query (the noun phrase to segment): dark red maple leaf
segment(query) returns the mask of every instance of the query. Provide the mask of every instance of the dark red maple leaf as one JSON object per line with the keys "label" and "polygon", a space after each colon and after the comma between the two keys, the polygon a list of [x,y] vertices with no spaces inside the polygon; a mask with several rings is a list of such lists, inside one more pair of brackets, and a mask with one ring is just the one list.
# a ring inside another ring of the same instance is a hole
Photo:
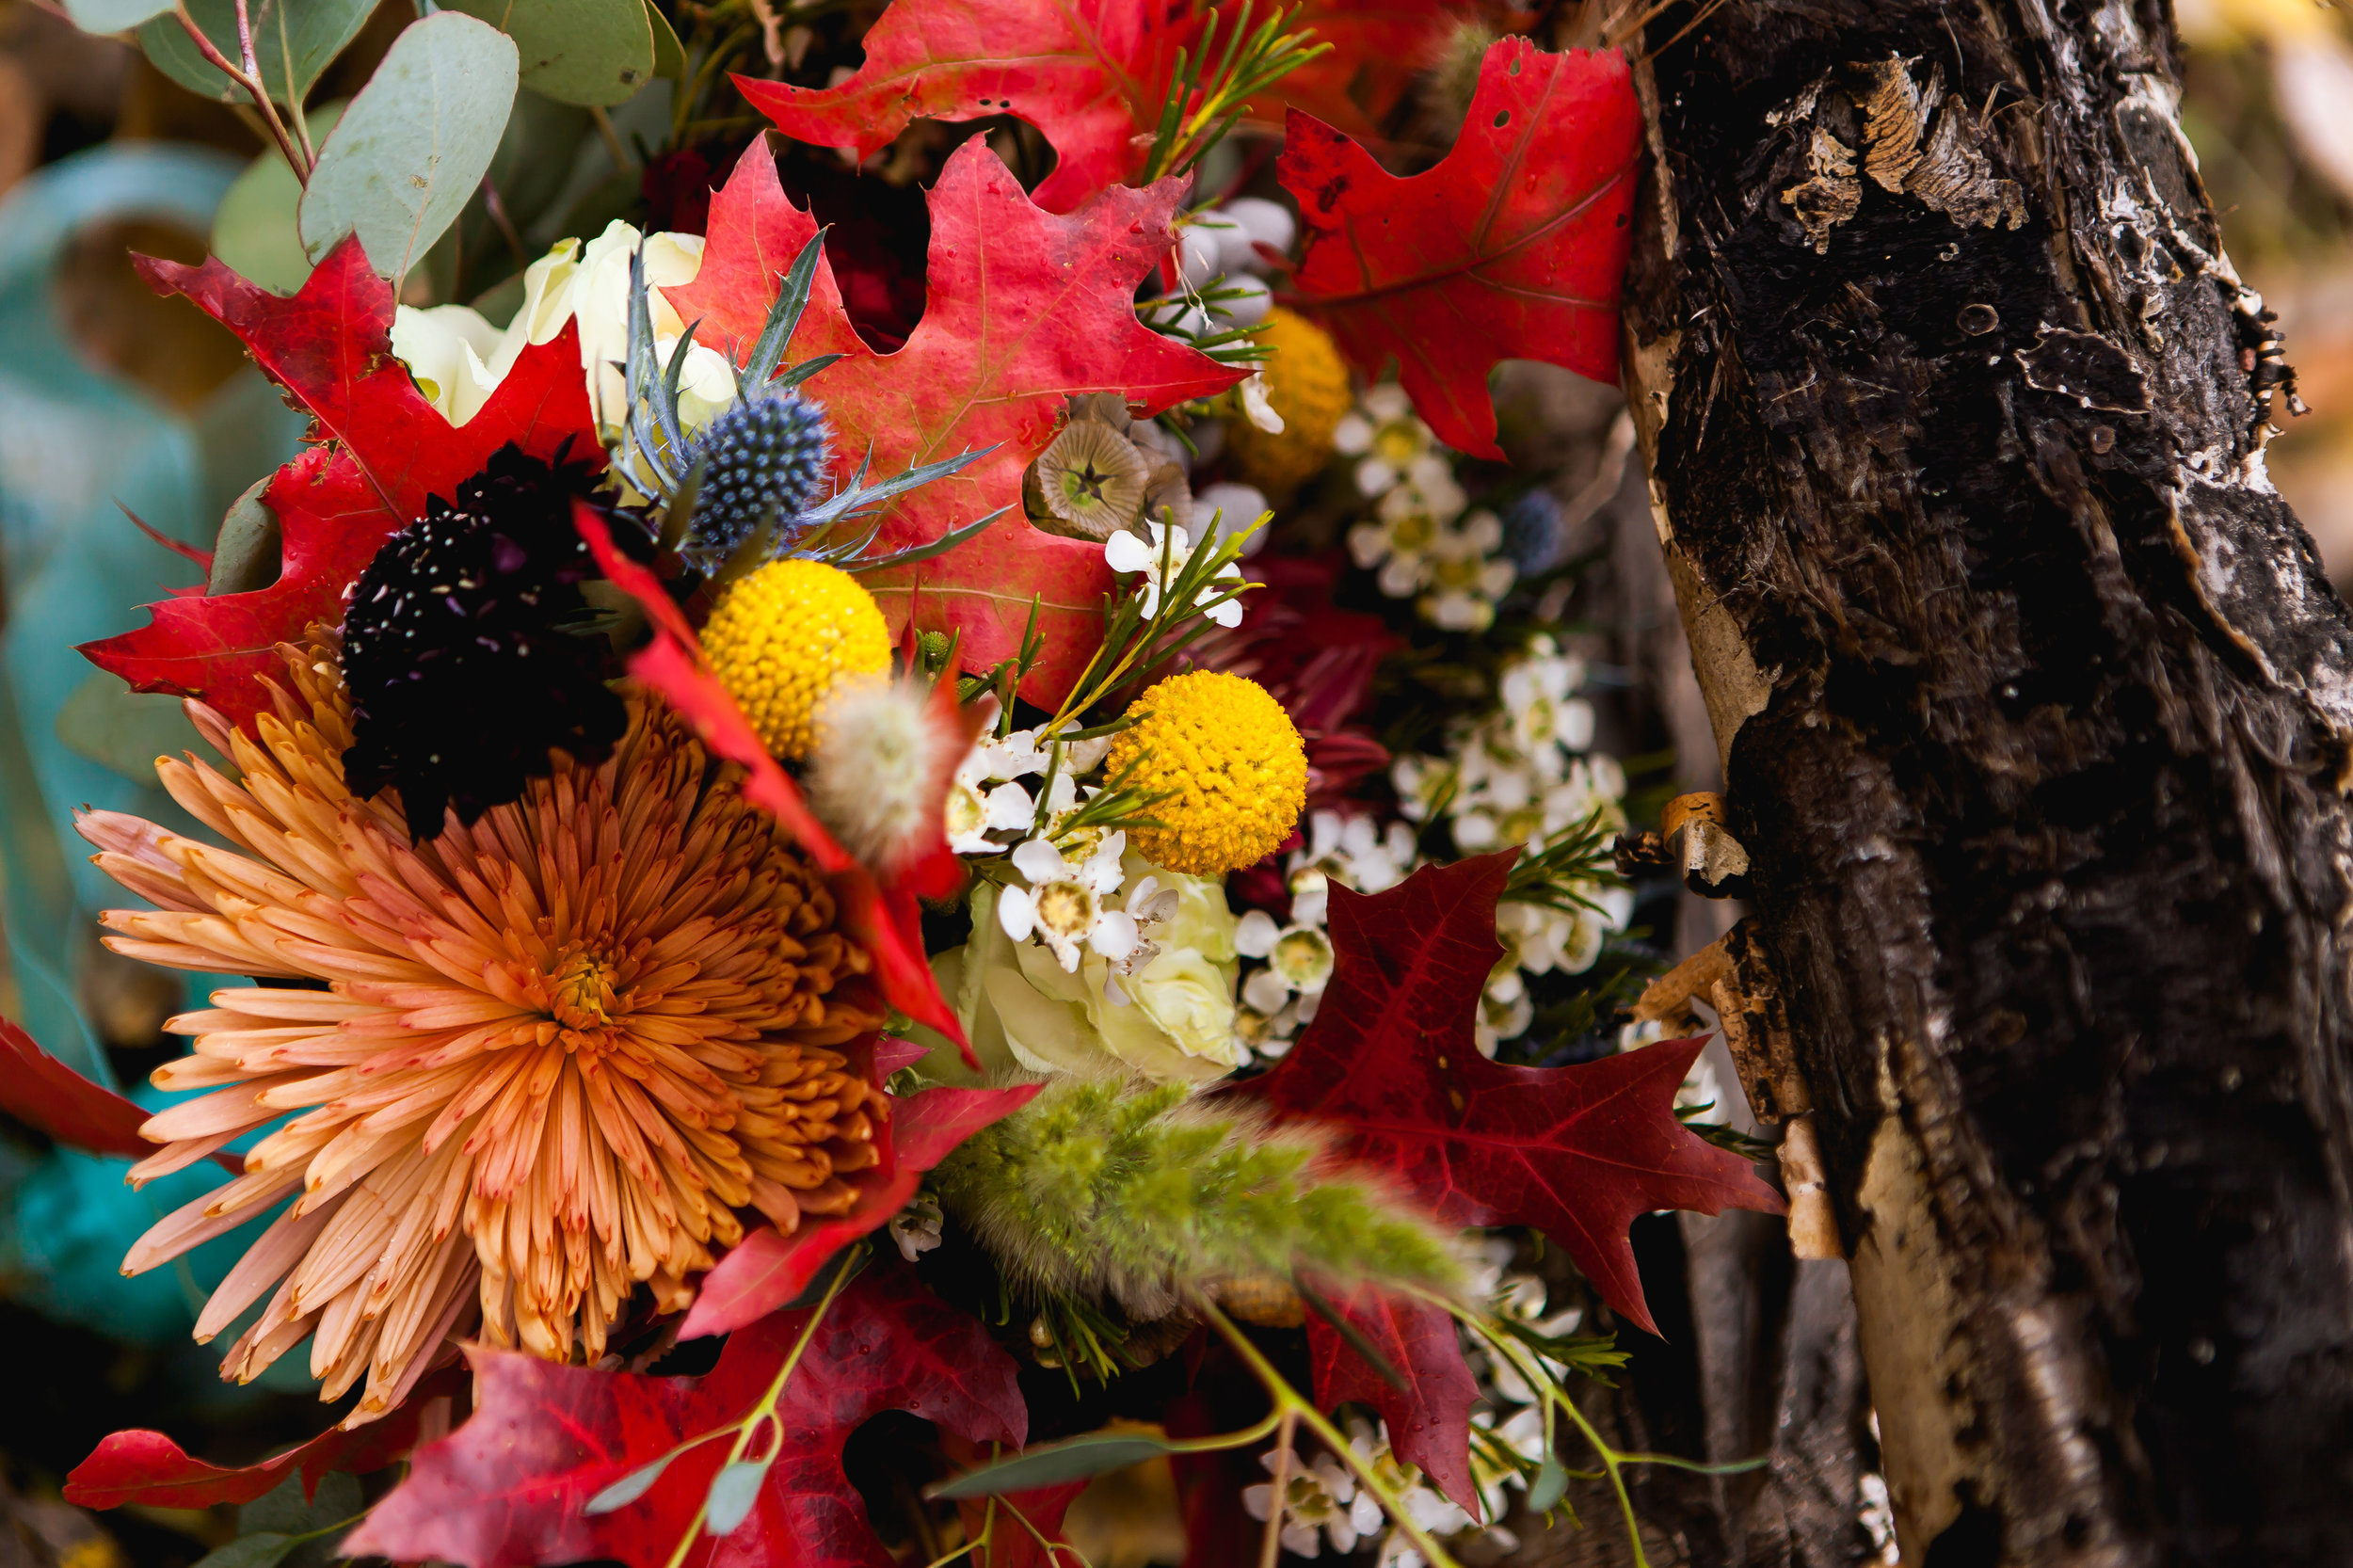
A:
{"label": "dark red maple leaf", "polygon": [[279,581],[263,589],[216,597],[175,596],[150,606],[151,625],[84,646],[80,651],[138,690],[200,696],[241,726],[267,708],[253,677],[278,673],[277,645],[295,640],[312,620],[340,621],[343,593],[392,533],[421,516],[428,494],[449,495],[508,441],[544,459],[570,441],[572,456],[600,463],[574,328],[525,350],[488,400],[465,425],[452,427],[422,394],[390,345],[395,301],[391,284],[374,274],[356,237],[323,259],[296,296],[283,298],[247,281],[216,259],[196,267],[141,257],[141,270],[159,293],[181,293],[238,334],[259,365],[314,420],[312,438],[331,443],[304,453],[276,473],[264,498],[282,528],[282,567]]}
{"label": "dark red maple leaf", "polygon": [[1349,1400],[1370,1405],[1386,1424],[1392,1448],[1401,1460],[1417,1466],[1475,1520],[1481,1515],[1481,1502],[1468,1464],[1468,1416],[1480,1394],[1464,1357],[1455,1320],[1443,1307],[1361,1284],[1330,1303],[1407,1382],[1401,1390],[1381,1376],[1335,1327],[1314,1313],[1305,1320],[1315,1398],[1325,1411]]}
{"label": "dark red maple leaf", "polygon": [[348,1431],[337,1426],[274,1458],[241,1467],[221,1467],[188,1456],[174,1440],[158,1431],[134,1430],[112,1433],[69,1475],[62,1494],[76,1506],[103,1510],[129,1504],[175,1509],[202,1509],[252,1502],[299,1472],[307,1496],[331,1471],[366,1475],[405,1457],[422,1435],[446,1429],[451,1399],[465,1386],[465,1371],[454,1366],[426,1376],[401,1405],[380,1419]]}
{"label": "dark red maple leaf", "polygon": [[[845,476],[871,452],[873,475],[992,448],[956,474],[922,487],[893,504],[877,535],[876,552],[913,548],[1004,506],[1014,513],[944,555],[863,579],[894,625],[959,632],[965,667],[984,670],[1016,651],[1035,598],[1047,652],[1024,682],[1021,695],[1050,705],[1064,696],[1099,643],[1101,597],[1115,586],[1099,545],[1039,532],[1020,516],[1022,472],[1050,440],[1071,394],[1117,391],[1146,414],[1230,387],[1245,374],[1144,328],[1134,317],[1133,289],[1172,242],[1170,223],[1185,183],[1169,179],[1142,191],[1115,186],[1062,217],[1034,204],[995,154],[976,138],[952,153],[928,200],[932,222],[924,314],[903,348],[887,356],[865,349],[847,322],[828,265],[823,264],[791,348],[794,359],[833,351],[848,356],[806,384],[835,424],[839,471]],[[705,265],[714,271],[669,297],[685,317],[704,319],[712,340],[750,347],[788,265],[816,226],[783,196],[765,148],[754,145],[714,201]]]}
{"label": "dark red maple leaf", "polygon": [[1448,1223],[1464,1225],[1530,1224],[1561,1245],[1614,1310],[1653,1334],[1626,1231],[1634,1217],[1657,1208],[1785,1210],[1783,1201],[1740,1158],[1689,1132],[1673,1115],[1673,1097],[1703,1041],[1673,1041],[1552,1070],[1505,1065],[1481,1057],[1474,1043],[1473,1016],[1485,978],[1500,955],[1494,920],[1513,851],[1421,869],[1398,887],[1369,897],[1333,888],[1328,921],[1338,963],[1315,1021],[1275,1070],[1249,1086],[1283,1113],[1344,1128],[1350,1157],[1392,1172]]}
{"label": "dark red maple leaf", "polygon": [[[158,1146],[142,1138],[138,1129],[152,1114],[125,1097],[83,1077],[50,1054],[15,1023],[0,1017],[0,1112],[70,1147],[139,1160],[156,1152]],[[223,1151],[212,1158],[232,1173],[244,1170],[242,1156]]]}
{"label": "dark red maple leaf", "polygon": [[832,88],[802,88],[744,77],[734,78],[745,99],[796,140],[850,151],[860,159],[887,146],[916,118],[968,120],[1006,113],[1036,126],[1056,150],[1056,168],[1035,193],[1041,207],[1062,214],[1140,170],[1174,73],[1176,52],[1197,40],[1203,18],[1183,0],[895,0],[862,40],[866,61],[855,75]]}
{"label": "dark red maple leaf", "polygon": [[1614,50],[1549,54],[1516,37],[1491,45],[1458,142],[1433,168],[1405,179],[1389,174],[1360,146],[1312,115],[1292,111],[1277,174],[1300,204],[1307,239],[1292,285],[1355,365],[1375,376],[1393,359],[1419,413],[1445,443],[1474,456],[1500,458],[1487,374],[1504,358],[1542,360],[1614,384],[1621,286],[1631,243],[1630,216],[1642,125],[1625,58]]}
{"label": "dark red maple leaf", "polygon": [[851,1241],[876,1229],[903,1208],[927,1173],[966,1139],[1027,1103],[1043,1085],[1030,1084],[1000,1089],[933,1088],[891,1100],[888,1160],[867,1174],[856,1206],[842,1215],[808,1221],[789,1238],[767,1225],[749,1233],[702,1281],[695,1304],[680,1330],[681,1339],[728,1332],[799,1296],[826,1260]]}
{"label": "dark red maple leaf", "polygon": [[869,1528],[864,1505],[841,1467],[844,1441],[863,1422],[885,1410],[905,1410],[973,1442],[1020,1445],[1028,1425],[1014,1362],[976,1320],[944,1304],[893,1258],[870,1267],[826,1308],[745,1454],[772,1454],[748,1518],[723,1538],[701,1529],[701,1506],[732,1445],[725,1435],[683,1449],[642,1496],[607,1512],[584,1514],[583,1506],[610,1485],[701,1434],[728,1432],[762,1405],[816,1309],[777,1312],[733,1335],[707,1377],[677,1378],[606,1372],[474,1347],[468,1352],[477,1375],[475,1414],[451,1437],[417,1451],[408,1480],[383,1500],[342,1548],[348,1554],[497,1568],[611,1559],[637,1568],[891,1568],[892,1559]]}

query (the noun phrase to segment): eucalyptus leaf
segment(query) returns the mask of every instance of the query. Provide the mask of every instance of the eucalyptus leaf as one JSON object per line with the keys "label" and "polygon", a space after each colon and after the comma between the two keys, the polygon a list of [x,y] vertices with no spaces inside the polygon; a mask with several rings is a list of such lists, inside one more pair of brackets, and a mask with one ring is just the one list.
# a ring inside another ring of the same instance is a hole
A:
{"label": "eucalyptus leaf", "polygon": [[230,507],[217,533],[206,589],[208,597],[252,591],[269,586],[277,581],[282,570],[282,533],[278,520],[262,497],[275,476],[266,476],[251,485]]}
{"label": "eucalyptus leaf", "polygon": [[489,23],[513,40],[520,53],[521,83],[532,90],[563,103],[604,107],[627,101],[654,75],[656,44],[645,0],[454,0],[445,8],[460,11]]}
{"label": "eucalyptus leaf", "polygon": [[1091,1433],[1039,1447],[925,1487],[926,1497],[954,1499],[1014,1493],[1100,1475],[1180,1450],[1170,1444],[1139,1431],[1107,1433]]}
{"label": "eucalyptus leaf", "polygon": [[198,1561],[195,1568],[277,1568],[303,1541],[302,1536],[272,1531],[263,1531],[240,1537],[211,1552]]}
{"label": "eucalyptus leaf", "polygon": [[1560,1503],[1566,1491],[1569,1476],[1557,1458],[1547,1455],[1529,1486],[1527,1495],[1527,1507],[1531,1512],[1545,1513]]}
{"label": "eucalyptus leaf", "polygon": [[648,1490],[677,1456],[673,1453],[665,1455],[627,1474],[596,1494],[582,1508],[583,1515],[593,1516],[614,1512],[634,1501]]}
{"label": "eucalyptus leaf", "polygon": [[651,0],[644,0],[652,33],[654,44],[653,71],[655,75],[683,81],[688,64],[685,49],[670,21]]}
{"label": "eucalyptus leaf", "polygon": [[[326,70],[364,26],[374,8],[374,0],[248,0],[248,9],[259,76],[271,99],[288,106],[303,101]],[[161,14],[138,29],[137,40],[151,61],[173,80],[200,94],[224,102],[243,102],[244,92],[204,56],[175,16]],[[240,62],[242,51],[236,28],[235,0],[187,0],[188,14],[225,58]],[[323,134],[314,122],[310,129],[314,139]],[[173,8],[168,5],[155,8],[167,14]]]}
{"label": "eucalyptus leaf", "polygon": [[[282,295],[294,295],[309,276],[312,266],[300,238],[297,213],[303,186],[280,153],[273,149],[263,153],[232,183],[215,214],[211,248],[216,257],[250,281]],[[312,136],[324,139],[341,120],[345,104],[341,100],[312,112],[309,118]]]}
{"label": "eucalyptus leaf", "polygon": [[176,697],[163,695],[132,693],[117,676],[100,671],[84,680],[62,705],[55,722],[58,739],[69,749],[140,784],[156,784],[155,759],[200,747],[200,737]]}
{"label": "eucalyptus leaf", "polygon": [[706,1527],[711,1536],[723,1537],[732,1533],[750,1514],[769,1468],[769,1461],[738,1461],[726,1464],[712,1480],[706,1497]]}
{"label": "eucalyptus leaf", "polygon": [[457,217],[479,186],[499,147],[516,95],[519,58],[514,43],[496,29],[464,14],[442,10],[406,27],[328,139],[299,205],[299,227],[306,252],[314,263],[347,234],[357,233],[377,273],[398,281]]}
{"label": "eucalyptus leaf", "polygon": [[137,26],[152,18],[173,9],[172,0],[65,0],[65,9],[72,21],[85,31],[96,34],[115,33]]}

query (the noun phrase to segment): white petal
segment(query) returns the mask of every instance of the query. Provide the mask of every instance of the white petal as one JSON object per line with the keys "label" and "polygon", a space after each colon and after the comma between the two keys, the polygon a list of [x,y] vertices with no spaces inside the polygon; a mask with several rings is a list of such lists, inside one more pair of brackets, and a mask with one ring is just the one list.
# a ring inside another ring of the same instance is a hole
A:
{"label": "white petal", "polygon": [[1244,608],[1240,599],[1232,599],[1217,604],[1205,612],[1206,617],[1221,627],[1231,629],[1239,626],[1243,619]]}
{"label": "white petal", "polygon": [[988,828],[1002,831],[1022,829],[1032,825],[1035,816],[1034,802],[1027,790],[1017,783],[1006,782],[990,792],[984,798],[986,809],[985,822]]}
{"label": "white petal", "polygon": [[[1145,570],[1157,562],[1157,553],[1133,533],[1123,530],[1111,536],[1104,547],[1106,563],[1112,570],[1123,573]],[[1158,533],[1158,524],[1153,524],[1154,531]]]}
{"label": "white petal", "polygon": [[1292,900],[1291,917],[1296,925],[1320,927],[1325,923],[1328,913],[1329,889],[1328,884],[1301,891]]}
{"label": "white petal", "polygon": [[999,920],[1005,933],[1016,942],[1026,940],[1035,929],[1035,895],[1028,888],[1007,887],[1000,889],[997,904]]}
{"label": "white petal", "polygon": [[1102,913],[1088,936],[1088,945],[1099,954],[1114,961],[1125,959],[1135,950],[1139,937],[1138,925],[1134,918],[1123,911],[1112,910]]}
{"label": "white petal", "polygon": [[1046,839],[1034,838],[1024,842],[1012,853],[1014,866],[1034,886],[1068,875],[1070,869],[1062,855]]}
{"label": "white petal", "polygon": [[1271,969],[1260,969],[1254,972],[1241,988],[1243,1001],[1257,1011],[1271,1016],[1281,1009],[1289,996],[1289,987]]}
{"label": "white petal", "polygon": [[1232,935],[1236,952],[1247,956],[1263,958],[1272,949],[1280,930],[1275,921],[1263,910],[1252,909],[1242,914]]}

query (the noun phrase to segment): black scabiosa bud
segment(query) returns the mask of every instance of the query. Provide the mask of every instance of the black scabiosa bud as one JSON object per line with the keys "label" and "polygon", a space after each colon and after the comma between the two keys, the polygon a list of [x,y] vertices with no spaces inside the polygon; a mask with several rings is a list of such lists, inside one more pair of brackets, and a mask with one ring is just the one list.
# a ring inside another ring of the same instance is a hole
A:
{"label": "black scabiosa bud", "polygon": [[794,536],[793,520],[824,496],[831,465],[831,431],[821,407],[791,392],[748,398],[730,407],[711,423],[696,449],[704,470],[696,498],[694,518],[680,553],[700,572],[714,573],[766,518],[775,517],[779,555]]}
{"label": "black scabiosa bud", "polygon": [[615,670],[607,638],[590,629],[581,584],[599,576],[593,558],[572,526],[573,502],[589,496],[594,478],[586,464],[541,461],[510,444],[492,456],[483,472],[457,487],[456,502],[431,497],[424,519],[394,534],[374,557],[352,592],[343,630],[344,676],[352,696],[355,743],[344,754],[347,784],[360,794],[397,786],[412,837],[420,841],[439,836],[450,807],[469,825],[492,807],[519,800],[527,778],[550,775],[552,748],[591,764],[607,758],[627,726],[626,708],[605,682]]}

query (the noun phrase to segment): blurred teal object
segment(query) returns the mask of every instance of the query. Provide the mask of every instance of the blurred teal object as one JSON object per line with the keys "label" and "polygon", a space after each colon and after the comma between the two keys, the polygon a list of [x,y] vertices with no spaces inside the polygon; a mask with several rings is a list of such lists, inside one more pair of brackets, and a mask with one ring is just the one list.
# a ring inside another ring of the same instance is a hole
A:
{"label": "blurred teal object", "polygon": [[[208,549],[223,510],[246,487],[293,456],[304,424],[248,364],[186,415],[163,407],[136,386],[85,360],[64,334],[53,286],[57,267],[77,234],[93,225],[129,219],[161,220],[201,236],[243,162],[206,148],[152,143],[100,146],[40,169],[0,201],[0,578],[8,598],[0,655],[0,909],[24,1027],[55,1055],[108,1087],[115,1078],[75,996],[99,908],[132,901],[87,862],[88,847],[72,829],[72,809],[83,805],[137,813],[186,832],[200,832],[159,788],[70,750],[58,738],[58,714],[93,672],[74,646],[144,624],[143,605],[198,578],[197,568],[145,536],[122,515],[125,507],[165,536]],[[116,1270],[123,1252],[148,1224],[220,1179],[218,1168],[199,1165],[134,1193],[121,1184],[126,1162],[59,1150],[31,1167],[0,1172],[0,1288],[40,1308],[153,1343],[185,1336],[202,1296],[239,1251],[246,1234],[221,1240],[139,1281],[124,1281]],[[220,977],[191,977],[191,996],[213,989]]]}

